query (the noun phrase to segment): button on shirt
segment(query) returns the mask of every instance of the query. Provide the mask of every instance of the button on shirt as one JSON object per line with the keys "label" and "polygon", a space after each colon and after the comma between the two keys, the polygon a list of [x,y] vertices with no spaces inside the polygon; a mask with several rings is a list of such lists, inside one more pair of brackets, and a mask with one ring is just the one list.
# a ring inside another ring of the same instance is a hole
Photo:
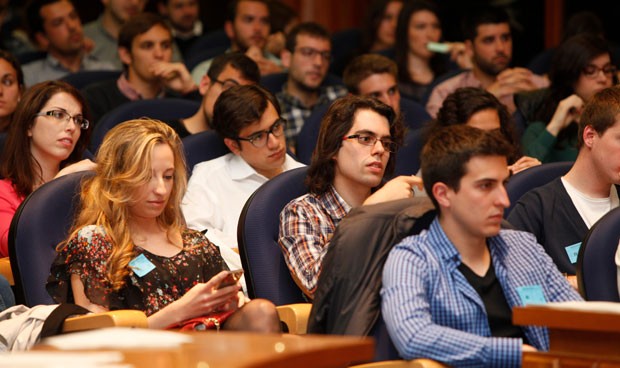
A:
{"label": "button on shirt", "polygon": [[[232,153],[229,153],[221,157],[197,164],[194,168],[188,183],[187,191],[182,202],[182,210],[189,228],[201,231],[208,228],[207,238],[217,237],[220,242],[213,241],[216,245],[237,248],[237,227],[240,214],[247,200],[253,192],[269,179],[258,173],[242,158]],[[283,171],[305,166],[286,154]]]}
{"label": "button on shirt", "polygon": [[328,249],[328,245],[339,222],[344,218],[351,208],[336,191],[332,185],[329,190],[320,195],[310,193],[297,198],[287,204],[280,215],[280,232],[279,243],[290,271],[304,287],[309,294],[314,294],[321,269],[322,261]]}
{"label": "button on shirt", "polygon": [[[521,365],[523,339],[515,338],[492,337],[483,301],[457,267],[461,264],[460,254],[447,237],[436,218],[428,231],[424,231],[419,235],[407,237],[390,252],[383,271],[382,313],[391,338],[403,359],[424,357],[459,366],[517,367]],[[522,304],[516,289],[522,286],[541,286],[546,302],[583,300],[564,278],[532,234],[518,231],[502,230],[499,235],[486,239],[496,275],[511,309]],[[527,340],[539,350],[549,350],[549,339],[546,327],[522,326]]]}

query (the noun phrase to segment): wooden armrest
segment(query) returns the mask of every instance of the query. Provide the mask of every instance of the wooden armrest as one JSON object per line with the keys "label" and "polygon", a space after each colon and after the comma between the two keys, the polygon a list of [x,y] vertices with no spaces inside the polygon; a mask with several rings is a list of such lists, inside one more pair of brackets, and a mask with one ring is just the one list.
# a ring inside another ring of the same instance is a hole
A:
{"label": "wooden armrest", "polygon": [[14,281],[10,263],[9,257],[2,257],[4,258],[0,258],[0,274],[4,276],[9,282],[10,285],[14,285]]}
{"label": "wooden armrest", "polygon": [[115,327],[119,326],[124,327],[131,327],[148,328],[147,318],[144,312],[136,310],[118,310],[108,312],[88,314],[69,318],[66,319],[63,325],[63,332],[70,332],[94,329],[106,327]]}
{"label": "wooden armrest", "polygon": [[296,304],[291,304],[279,306],[276,307],[280,320],[286,324],[289,330],[289,333],[296,334],[305,334],[307,330],[307,326],[312,303],[298,303]]}
{"label": "wooden armrest", "polygon": [[429,359],[422,358],[420,359],[415,359],[410,361],[404,360],[394,360],[375,362],[364,364],[352,366],[351,368],[449,368],[449,366],[439,362]]}

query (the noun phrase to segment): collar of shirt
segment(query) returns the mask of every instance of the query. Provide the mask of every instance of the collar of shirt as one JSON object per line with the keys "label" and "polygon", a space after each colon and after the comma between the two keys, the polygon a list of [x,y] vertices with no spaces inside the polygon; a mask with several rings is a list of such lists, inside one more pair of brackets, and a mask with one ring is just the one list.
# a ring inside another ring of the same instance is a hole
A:
{"label": "collar of shirt", "polygon": [[185,40],[193,37],[197,37],[202,35],[203,31],[203,25],[201,21],[197,20],[194,24],[194,26],[192,30],[188,32],[182,32],[176,29],[171,26],[172,32],[173,37]]}
{"label": "collar of shirt", "polygon": [[305,106],[301,101],[301,100],[287,91],[287,83],[284,83],[280,96],[279,96],[285,103],[298,108],[311,110],[314,106],[318,106],[322,104],[330,101],[328,94],[330,91],[328,90],[334,88],[331,86],[324,86],[320,87],[319,92],[319,96],[316,103],[312,106]]}
{"label": "collar of shirt", "polygon": [[331,211],[331,212],[342,213],[346,215],[352,208],[341,196],[337,191],[333,185],[330,185],[329,189],[323,194],[325,206],[325,208]]}
{"label": "collar of shirt", "polygon": [[[140,94],[131,84],[128,80],[124,71],[117,81],[117,86],[122,94],[126,96],[131,101],[141,100],[144,98]],[[165,96],[165,92],[163,89],[156,98],[162,98]]]}

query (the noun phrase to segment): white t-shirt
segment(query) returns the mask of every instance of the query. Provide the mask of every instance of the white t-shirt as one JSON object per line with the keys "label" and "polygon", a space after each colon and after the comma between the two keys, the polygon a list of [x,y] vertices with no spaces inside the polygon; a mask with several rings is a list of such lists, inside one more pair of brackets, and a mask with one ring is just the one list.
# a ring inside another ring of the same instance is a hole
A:
{"label": "white t-shirt", "polygon": [[610,185],[610,193],[609,197],[603,198],[595,198],[589,197],[579,191],[562,177],[561,180],[568,194],[584,222],[588,228],[591,228],[593,224],[597,222],[600,218],[619,205],[619,200],[617,191],[614,185]]}

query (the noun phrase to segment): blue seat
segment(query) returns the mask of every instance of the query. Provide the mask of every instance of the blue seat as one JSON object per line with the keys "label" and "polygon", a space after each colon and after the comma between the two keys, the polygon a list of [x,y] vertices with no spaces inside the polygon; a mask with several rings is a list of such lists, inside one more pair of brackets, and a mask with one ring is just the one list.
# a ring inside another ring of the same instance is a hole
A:
{"label": "blue seat", "polygon": [[426,123],[432,119],[422,104],[416,101],[403,97],[401,97],[400,104],[400,109],[405,125],[410,129],[419,129],[423,127]]}
{"label": "blue seat", "polygon": [[531,167],[512,176],[506,185],[506,190],[511,203],[504,213],[504,218],[507,218],[510,212],[514,207],[517,202],[524,194],[530,190],[546,184],[557,178],[562,176],[568,172],[573,165],[573,161],[566,161],[564,162],[559,162],[547,163],[537,166]]}
{"label": "blue seat", "polygon": [[114,70],[96,70],[91,71],[82,71],[74,73],[69,74],[59,79],[70,84],[79,90],[83,89],[90,84],[101,81],[112,79],[118,79],[122,71]]}
{"label": "blue seat", "polygon": [[201,162],[210,160],[224,155],[230,152],[228,148],[224,143],[223,139],[213,129],[184,137],[182,140],[188,171],[190,175],[195,165]]}
{"label": "blue seat", "polygon": [[420,157],[423,145],[423,129],[418,129],[416,130],[411,130],[406,134],[403,146],[398,151],[396,154],[396,163],[393,176],[394,177],[401,175],[413,175],[417,174],[421,166]]}
{"label": "blue seat", "polygon": [[73,221],[75,211],[79,208],[80,196],[80,184],[83,178],[94,175],[94,172],[86,171],[69,174],[53,180],[43,185],[27,197],[18,208],[11,223],[9,231],[9,251],[10,261],[15,283],[14,289],[17,303],[32,306],[43,304],[54,304],[53,300],[46,291],[45,285],[50,272],[50,267],[56,256],[56,246],[65,239]]}
{"label": "blue seat", "polygon": [[204,34],[194,41],[190,48],[187,50],[185,58],[185,64],[190,71],[201,62],[216,56],[224,52],[232,46],[230,40],[223,29],[218,29]]}
{"label": "blue seat", "polygon": [[277,305],[300,303],[306,302],[303,293],[294,281],[285,262],[284,257],[278,243],[279,233],[279,214],[289,201],[306,193],[307,189],[304,183],[308,167],[302,167],[287,171],[271,179],[264,184],[248,199],[241,213],[238,228],[238,244],[248,292],[250,298],[265,298]]}
{"label": "blue seat", "polygon": [[178,98],[160,98],[158,99],[152,99],[132,101],[119,106],[103,116],[96,125],[91,138],[90,147],[91,152],[96,153],[106,133],[112,128],[122,122],[143,117],[147,117],[162,120],[170,120],[188,117],[194,114],[199,109],[200,102]]}
{"label": "blue seat", "polygon": [[605,215],[591,227],[579,250],[577,262],[577,277],[579,289],[582,295],[586,300],[593,301],[605,301],[620,302],[620,297],[618,293],[617,274],[617,267],[614,260],[620,237],[620,208],[616,208]]}

